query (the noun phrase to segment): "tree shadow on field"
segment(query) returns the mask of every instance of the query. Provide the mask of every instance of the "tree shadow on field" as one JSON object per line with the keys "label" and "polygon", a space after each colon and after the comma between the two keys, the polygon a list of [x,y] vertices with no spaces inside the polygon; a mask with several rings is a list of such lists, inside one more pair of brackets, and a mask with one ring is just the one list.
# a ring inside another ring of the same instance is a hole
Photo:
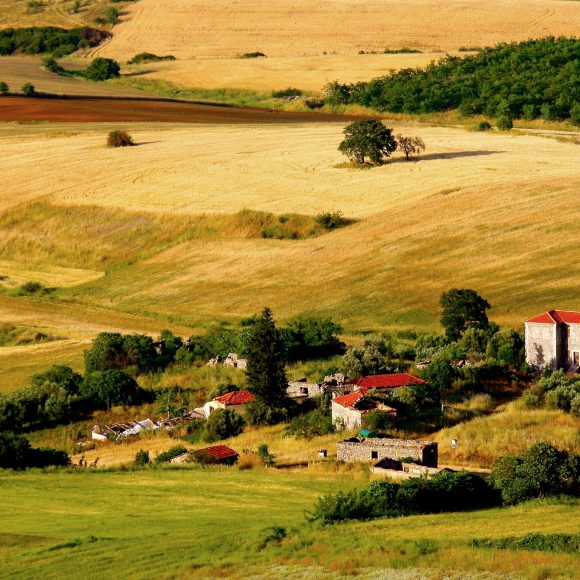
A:
{"label": "tree shadow on field", "polygon": [[146,69],[144,70],[121,74],[121,77],[124,78],[136,77],[146,75],[155,72],[153,69]]}
{"label": "tree shadow on field", "polygon": [[161,143],[163,141],[152,141],[148,142],[135,142],[133,146],[137,147],[142,146],[153,144]]}
{"label": "tree shadow on field", "polygon": [[391,159],[389,163],[397,163],[416,162],[433,160],[444,159],[451,159],[467,157],[474,157],[505,153],[504,151],[474,150],[472,151],[467,151],[443,153],[436,153],[410,157],[408,161],[405,157],[400,157],[395,159]]}

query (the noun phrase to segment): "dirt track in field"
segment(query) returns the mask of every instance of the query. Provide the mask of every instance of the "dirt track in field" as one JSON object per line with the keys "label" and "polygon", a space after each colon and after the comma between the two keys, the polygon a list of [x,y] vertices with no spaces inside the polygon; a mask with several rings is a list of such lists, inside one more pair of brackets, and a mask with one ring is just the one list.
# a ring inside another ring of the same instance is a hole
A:
{"label": "dirt track in field", "polygon": [[0,98],[0,121],[100,122],[157,122],[180,123],[246,124],[320,122],[337,122],[356,118],[351,116],[329,115],[315,112],[311,113],[288,112],[254,108],[240,108],[218,105],[158,100],[95,98],[55,98],[8,96]]}

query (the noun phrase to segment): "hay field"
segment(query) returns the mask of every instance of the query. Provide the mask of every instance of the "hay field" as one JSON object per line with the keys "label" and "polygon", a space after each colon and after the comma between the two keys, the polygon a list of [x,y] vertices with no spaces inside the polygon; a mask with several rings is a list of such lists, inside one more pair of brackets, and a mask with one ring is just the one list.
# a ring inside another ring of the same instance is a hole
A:
{"label": "hay field", "polygon": [[56,26],[66,28],[73,28],[84,25],[92,25],[94,19],[107,4],[107,0],[82,0],[80,10],[76,13],[72,12],[74,0],[43,0],[40,9],[30,9],[28,0],[0,0],[0,28],[17,27]]}
{"label": "hay field", "polygon": [[271,2],[264,0],[243,4],[229,0],[142,0],[127,8],[127,14],[114,29],[114,37],[110,42],[95,50],[94,54],[127,60],[138,52],[147,51],[159,54],[172,54],[180,59],[198,56],[232,57],[245,52],[261,51],[267,55],[293,57],[326,53],[354,54],[360,51],[382,51],[386,48],[410,47],[426,51],[441,50],[456,50],[461,47],[477,47],[547,35],[577,35],[580,21],[580,8],[576,2],[549,0],[493,0],[483,3],[477,0],[465,0],[461,3],[432,0],[419,0],[411,3],[400,0],[382,0],[372,3],[367,0],[335,0],[317,3],[294,0],[290,2]]}
{"label": "hay field", "polygon": [[[335,55],[261,58],[257,59],[217,58],[193,58],[169,62],[151,63],[130,67],[131,71],[142,72],[142,78],[165,80],[182,86],[208,89],[229,88],[245,89],[262,92],[294,87],[310,93],[320,93],[327,83],[337,80],[352,82],[368,81],[373,78],[387,74],[391,70],[413,67],[422,67],[441,58],[443,53],[426,52],[419,54],[393,54]],[[451,53],[460,55],[465,53]]]}
{"label": "hay field", "polygon": [[[303,125],[284,128],[239,126],[170,127],[166,129],[135,127],[135,139],[145,145],[125,150],[107,150],[102,130],[75,127],[66,137],[47,127],[45,135],[24,127],[1,140],[4,153],[0,163],[0,219],[4,225],[0,234],[0,259],[106,272],[100,279],[59,290],[56,297],[74,301],[73,321],[83,303],[156,321],[159,329],[171,321],[192,329],[213,320],[238,320],[269,304],[279,319],[311,311],[326,312],[350,329],[397,327],[437,328],[439,294],[450,287],[473,287],[490,300],[493,320],[519,327],[527,316],[547,308],[578,309],[580,273],[575,265],[580,228],[572,202],[580,186],[576,145],[530,135],[469,133],[453,128],[396,127],[406,134],[420,134],[428,145],[427,154],[418,162],[405,162],[398,158],[383,167],[363,170],[347,168],[336,148],[341,136],[341,125]],[[188,218],[203,214],[230,215],[243,208],[271,211],[278,215],[290,212],[313,215],[338,210],[361,221],[343,230],[307,240],[262,240],[235,234],[223,237],[187,236]]]}
{"label": "hay field", "polygon": [[[0,574],[5,578],[54,577],[80,578],[90,576],[145,578],[156,577],[214,577],[307,578],[334,579],[361,574],[363,578],[482,578],[576,576],[579,560],[572,554],[479,549],[468,546],[471,538],[518,536],[532,532],[577,534],[579,519],[578,502],[538,501],[510,508],[464,513],[453,513],[350,523],[322,528],[305,524],[305,510],[310,509],[320,495],[361,486],[348,475],[333,474],[319,475],[270,470],[242,471],[224,468],[189,469],[185,468],[116,472],[97,470],[43,473],[32,472],[7,474],[2,479],[0,554],[3,564]],[[284,527],[288,537],[258,549],[272,525]]]}

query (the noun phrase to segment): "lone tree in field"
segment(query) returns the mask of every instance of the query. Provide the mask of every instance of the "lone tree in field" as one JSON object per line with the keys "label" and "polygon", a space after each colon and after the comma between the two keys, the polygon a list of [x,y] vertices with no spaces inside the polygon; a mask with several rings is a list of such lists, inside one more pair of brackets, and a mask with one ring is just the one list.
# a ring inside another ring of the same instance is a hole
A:
{"label": "lone tree in field", "polygon": [[269,308],[265,308],[260,318],[255,324],[248,344],[247,365],[246,373],[248,381],[248,389],[253,393],[257,400],[251,404],[248,413],[250,421],[255,424],[265,424],[278,422],[286,415],[289,401],[286,393],[287,381],[285,370],[286,357],[283,344]]}
{"label": "lone tree in field", "polygon": [[361,165],[365,164],[365,158],[369,158],[373,164],[379,165],[383,163],[384,158],[388,157],[397,149],[397,143],[391,129],[386,127],[382,122],[374,120],[358,120],[345,127],[343,132],[345,136],[344,140],[340,144],[338,149],[353,161]]}
{"label": "lone tree in field", "polygon": [[469,328],[479,328],[484,329],[489,326],[489,322],[486,311],[492,306],[474,291],[470,289],[452,289],[441,294],[440,303],[442,310],[442,316],[440,321],[445,331],[446,336],[453,341],[460,339],[464,332]]}
{"label": "lone tree in field", "polygon": [[109,133],[107,140],[107,146],[114,148],[131,146],[135,145],[133,140],[129,133],[121,130],[116,130]]}
{"label": "lone tree in field", "polygon": [[0,82],[0,94],[2,95],[6,95],[9,91],[9,87],[7,83],[5,82]]}
{"label": "lone tree in field", "polygon": [[427,148],[426,147],[422,139],[416,136],[412,136],[406,137],[402,135],[397,135],[396,138],[398,145],[398,149],[405,154],[407,161],[411,155],[418,155]]}

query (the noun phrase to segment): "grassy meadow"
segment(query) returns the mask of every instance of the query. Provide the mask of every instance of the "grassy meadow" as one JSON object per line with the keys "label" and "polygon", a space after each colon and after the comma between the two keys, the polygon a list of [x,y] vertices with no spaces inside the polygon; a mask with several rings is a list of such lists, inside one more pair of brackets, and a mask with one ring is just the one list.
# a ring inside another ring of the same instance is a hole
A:
{"label": "grassy meadow", "polygon": [[[322,493],[346,490],[365,483],[349,474],[309,475],[292,471],[182,468],[108,472],[92,471],[6,474],[0,479],[2,531],[0,535],[1,578],[108,576],[125,578],[176,577],[245,577],[249,575],[326,578],[358,573],[384,574],[394,568],[400,575],[405,567],[417,578],[449,577],[465,579],[467,572],[518,573],[528,578],[573,577],[577,571],[577,558],[569,554],[480,549],[468,546],[472,538],[498,538],[534,532],[551,533],[576,533],[580,524],[579,502],[537,501],[516,507],[463,514],[429,515],[318,528],[305,523],[305,513]],[[279,542],[263,543],[273,525],[285,528],[287,536]]]}

